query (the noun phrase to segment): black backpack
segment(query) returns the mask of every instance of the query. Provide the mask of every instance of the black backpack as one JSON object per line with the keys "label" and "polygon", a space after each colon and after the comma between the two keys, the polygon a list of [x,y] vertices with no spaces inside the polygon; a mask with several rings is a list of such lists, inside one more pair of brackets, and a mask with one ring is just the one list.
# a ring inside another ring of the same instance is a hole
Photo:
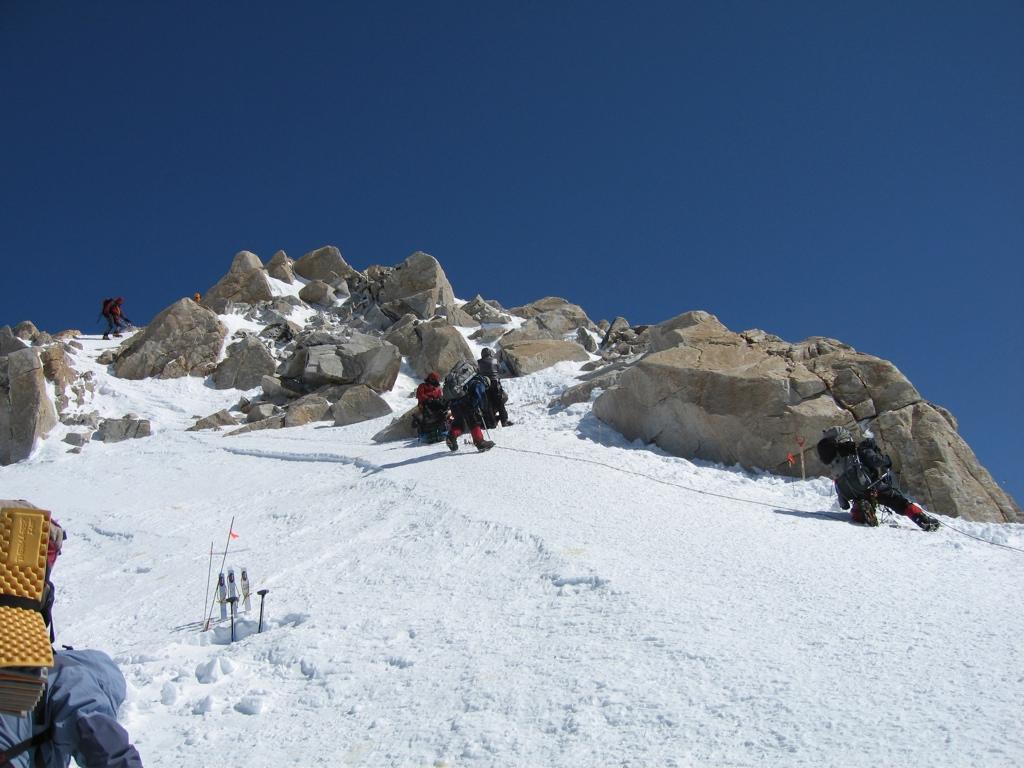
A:
{"label": "black backpack", "polygon": [[445,377],[442,386],[443,399],[450,402],[465,397],[468,391],[467,386],[472,378],[477,375],[476,365],[464,360],[457,363]]}
{"label": "black backpack", "polygon": [[116,300],[112,298],[104,298],[101,307],[101,315],[105,317],[105,316],[109,315],[114,301]]}
{"label": "black backpack", "polygon": [[816,448],[819,459],[826,465],[831,465],[837,456],[855,453],[855,443],[852,435],[846,427],[836,426],[824,431],[822,439],[817,443]]}

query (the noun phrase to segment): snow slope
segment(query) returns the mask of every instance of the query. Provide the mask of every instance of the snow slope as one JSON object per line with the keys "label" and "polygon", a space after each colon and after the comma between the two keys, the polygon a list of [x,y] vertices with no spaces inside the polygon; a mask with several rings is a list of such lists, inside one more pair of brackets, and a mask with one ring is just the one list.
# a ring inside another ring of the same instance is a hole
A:
{"label": "snow slope", "polygon": [[[24,497],[51,510],[70,533],[56,571],[58,643],[109,650],[130,682],[123,717],[148,767],[418,766],[1014,766],[1024,764],[1020,701],[1024,700],[1024,598],[1019,587],[1024,555],[946,529],[926,535],[901,519],[895,529],[850,526],[823,480],[802,482],[693,463],[624,440],[593,417],[589,403],[550,413],[546,404],[578,370],[572,363],[507,383],[514,426],[491,433],[498,447],[490,452],[369,440],[388,419],[342,428],[320,425],[233,437],[183,431],[193,420],[237,401],[239,391],[215,391],[196,379],[130,382],[111,378],[93,359],[108,343],[89,339],[75,367],[95,370],[100,386],[93,406],[108,416],[132,411],[155,420],[153,437],[110,445],[89,444],[81,456],[66,456],[59,431],[26,463],[0,469],[0,497]],[[265,631],[256,635],[255,610],[240,621],[235,644],[224,625],[209,633],[172,628],[205,616],[210,549],[223,550],[232,516],[236,533],[226,564],[249,569],[255,588],[268,588]],[[1024,528],[943,520],[983,539],[1024,548]],[[404,375],[388,400],[403,411],[414,382]]]}

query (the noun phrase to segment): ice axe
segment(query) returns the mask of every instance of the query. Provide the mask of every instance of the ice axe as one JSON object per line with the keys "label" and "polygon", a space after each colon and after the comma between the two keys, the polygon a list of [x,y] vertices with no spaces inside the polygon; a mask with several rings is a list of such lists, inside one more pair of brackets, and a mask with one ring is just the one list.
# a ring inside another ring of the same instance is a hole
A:
{"label": "ice axe", "polygon": [[269,590],[265,588],[260,590],[256,593],[260,596],[260,613],[258,627],[258,633],[262,633],[262,629],[264,614],[264,603],[265,597]]}

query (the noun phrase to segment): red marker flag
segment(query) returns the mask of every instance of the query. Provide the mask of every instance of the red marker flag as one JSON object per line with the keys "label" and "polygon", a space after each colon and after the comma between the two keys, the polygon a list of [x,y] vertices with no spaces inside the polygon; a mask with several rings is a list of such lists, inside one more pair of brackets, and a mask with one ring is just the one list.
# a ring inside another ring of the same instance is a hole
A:
{"label": "red marker flag", "polygon": [[795,458],[793,454],[791,453],[787,453],[787,460],[788,464],[792,466],[795,462]]}
{"label": "red marker flag", "polygon": [[239,535],[232,530],[230,530],[229,533],[231,539],[235,539],[239,538]]}

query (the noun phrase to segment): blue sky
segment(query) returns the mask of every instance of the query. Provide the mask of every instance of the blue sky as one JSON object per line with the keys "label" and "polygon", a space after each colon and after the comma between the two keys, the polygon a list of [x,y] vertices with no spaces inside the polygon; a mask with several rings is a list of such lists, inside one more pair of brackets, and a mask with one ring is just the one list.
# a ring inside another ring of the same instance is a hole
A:
{"label": "blue sky", "polygon": [[734,330],[759,327],[793,341],[812,335],[832,336],[896,363],[927,398],[951,409],[981,460],[1019,501],[1023,500],[1020,295],[1024,282],[1024,6],[1019,2],[747,2],[299,3],[0,2],[0,236],[5,300],[0,325],[31,318],[43,328],[94,331],[101,297],[124,294],[127,315],[142,323],[179,296],[210,288],[242,248],[268,259],[280,247],[294,257],[323,244],[336,244],[354,267],[397,263],[417,248],[441,260],[459,296],[481,293],[508,306],[558,294],[581,304],[595,320],[622,314],[634,323],[658,322],[690,309],[708,309]]}

